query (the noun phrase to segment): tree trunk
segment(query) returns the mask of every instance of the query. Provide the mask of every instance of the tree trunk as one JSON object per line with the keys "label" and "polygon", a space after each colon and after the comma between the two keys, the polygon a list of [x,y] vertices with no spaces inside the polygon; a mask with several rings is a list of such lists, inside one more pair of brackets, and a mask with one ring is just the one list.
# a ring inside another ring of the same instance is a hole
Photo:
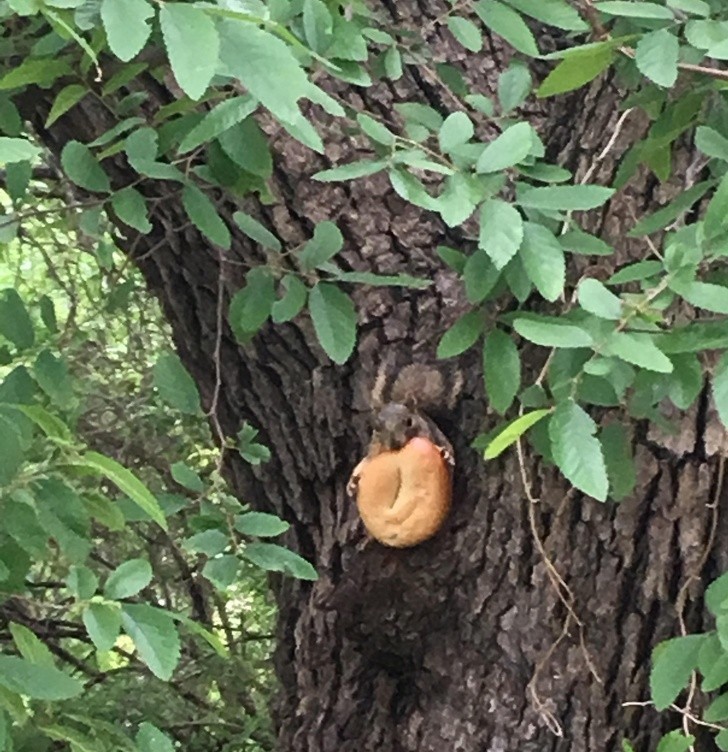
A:
{"label": "tree trunk", "polygon": [[[320,350],[306,316],[286,325],[268,325],[246,345],[238,344],[217,307],[237,290],[248,267],[266,261],[259,249],[238,232],[228,254],[212,249],[187,220],[175,185],[147,180],[140,188],[156,201],[151,234],[121,239],[161,302],[179,353],[229,437],[249,419],[272,451],[272,461],[255,468],[228,452],[227,473],[239,497],[292,523],[288,544],[314,563],[321,576],[315,584],[274,577],[280,612],[276,666],[282,684],[276,710],[280,749],[289,752],[434,752],[619,750],[624,734],[640,749],[652,749],[663,730],[680,722],[642,706],[622,707],[625,702],[647,700],[650,649],[663,638],[703,626],[702,584],[726,568],[726,555],[711,546],[726,533],[717,457],[723,439],[709,413],[707,397],[683,421],[681,439],[658,437],[634,425],[638,478],[635,495],[618,505],[598,503],[573,491],[551,466],[511,451],[487,465],[469,444],[477,434],[496,425],[483,400],[479,362],[473,354],[460,360],[466,386],[456,408],[437,416],[456,452],[454,507],[444,528],[429,542],[410,550],[391,550],[367,540],[344,486],[367,441],[369,395],[381,359],[434,362],[434,343],[466,306],[458,283],[439,261],[434,249],[441,241],[468,249],[471,245],[431,216],[398,198],[383,175],[343,184],[318,184],[309,177],[320,168],[356,158],[362,147],[313,107],[328,149],[323,160],[266,122],[276,154],[273,206],[245,205],[292,247],[309,237],[315,221],[336,220],[345,237],[344,262],[353,268],[388,273],[404,271],[435,280],[427,291],[392,289],[355,290],[360,329],[356,355],[343,367],[335,367]],[[618,107],[624,95],[608,76],[586,91],[536,104],[530,114],[553,160],[598,183],[609,184],[627,148],[648,124],[636,111],[621,119]],[[596,277],[644,253],[643,244],[621,238],[628,225],[684,186],[661,186],[641,172],[589,227],[617,245],[618,253],[580,270]],[[327,88],[357,109],[367,108],[395,122],[394,102],[423,100],[445,113],[454,106],[446,91],[420,69],[407,71],[401,81],[361,90],[330,81]],[[41,125],[53,96],[38,90],[25,100],[25,113],[56,155],[69,138],[88,141],[112,125],[107,111],[88,97],[48,130]],[[466,54],[444,33],[434,46],[442,60],[466,60],[468,78],[478,92],[491,93],[508,57],[494,37],[487,55]],[[389,8],[401,23],[420,29],[438,13],[410,1]],[[110,170],[116,188],[130,183],[136,176],[118,156]],[[172,99],[168,92],[149,78],[150,108]],[[544,350],[527,350],[532,375],[543,366]],[[692,155],[685,150],[676,156],[687,170]],[[218,197],[229,217],[235,206]]]}

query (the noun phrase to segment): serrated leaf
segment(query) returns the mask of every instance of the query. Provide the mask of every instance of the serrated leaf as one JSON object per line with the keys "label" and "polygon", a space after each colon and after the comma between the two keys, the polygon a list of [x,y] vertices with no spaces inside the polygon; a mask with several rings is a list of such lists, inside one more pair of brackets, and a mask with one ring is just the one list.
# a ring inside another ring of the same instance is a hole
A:
{"label": "serrated leaf", "polygon": [[38,666],[43,666],[54,667],[54,659],[48,647],[38,638],[34,632],[24,625],[10,621],[9,628],[16,648],[23,658]]}
{"label": "serrated leaf", "polygon": [[482,204],[480,218],[479,247],[485,251],[493,262],[497,269],[503,269],[520,247],[523,240],[524,231],[522,218],[519,212],[511,205],[499,199],[490,199]]}
{"label": "serrated leaf", "polygon": [[40,154],[40,149],[25,138],[13,138],[0,136],[0,165],[7,165],[28,160],[32,160]]}
{"label": "serrated leaf", "polygon": [[74,399],[72,385],[67,364],[63,359],[57,357],[47,349],[43,349],[36,358],[33,368],[35,379],[54,404],[63,409],[69,409],[72,405]]}
{"label": "serrated leaf", "polygon": [[658,261],[643,261],[627,265],[611,276],[606,282],[613,285],[642,280],[647,279],[656,275],[663,271],[663,264]]}
{"label": "serrated leaf", "polygon": [[482,302],[494,288],[500,278],[501,273],[495,266],[484,251],[477,249],[467,260],[461,272],[464,279],[467,301],[476,304]]}
{"label": "serrated leaf", "polygon": [[111,51],[120,59],[125,62],[129,61],[139,53],[146,43],[151,33],[151,27],[147,22],[154,14],[153,8],[147,0],[102,0],[100,9],[101,17]]}
{"label": "serrated leaf", "polygon": [[544,298],[552,303],[562,294],[565,282],[565,265],[564,252],[559,242],[550,230],[544,226],[533,222],[526,222],[524,226],[524,235],[519,254],[524,267],[529,278]]}
{"label": "serrated leaf", "polygon": [[585,310],[601,318],[612,320],[619,320],[622,314],[621,307],[621,300],[604,286],[600,281],[592,278],[582,279],[578,286],[578,298],[580,306]]}
{"label": "serrated leaf", "polygon": [[231,98],[221,102],[211,109],[195,127],[190,130],[180,143],[178,151],[184,153],[191,151],[204,143],[209,142],[216,138],[251,115],[258,106],[258,102],[248,94]]}
{"label": "serrated leaf", "polygon": [[172,407],[186,414],[198,415],[200,411],[200,400],[197,386],[177,355],[170,351],[164,351],[159,355],[153,369],[153,382],[161,398]]}
{"label": "serrated leaf", "polygon": [[688,635],[661,642],[655,649],[652,656],[652,667],[650,675],[650,688],[652,699],[657,710],[665,710],[673,703],[682,690],[686,688],[692,673],[698,665],[698,654],[706,635]]}
{"label": "serrated leaf", "polygon": [[340,230],[333,222],[324,221],[317,224],[314,230],[313,238],[305,244],[299,255],[299,261],[305,270],[310,270],[318,267],[328,261],[342,249],[344,240]]}
{"label": "serrated leaf", "polygon": [[498,78],[498,98],[503,112],[507,113],[521,105],[526,99],[531,90],[531,75],[528,69],[525,65],[516,62],[511,64]]}
{"label": "serrated leaf", "polygon": [[61,153],[61,165],[68,178],[78,186],[87,190],[97,192],[109,192],[110,188],[109,178],[94,156],[89,147],[77,141],[73,140],[66,143]]}
{"label": "serrated leaf", "polygon": [[482,48],[483,44],[481,32],[475,24],[468,19],[458,16],[449,16],[447,22],[450,31],[460,44],[471,52],[479,52]]}
{"label": "serrated leaf", "polygon": [[661,29],[643,35],[636,46],[635,55],[635,63],[642,74],[658,85],[667,88],[672,87],[677,79],[678,68],[679,43],[676,36],[667,29]]}
{"label": "serrated leaf", "polygon": [[728,693],[724,693],[713,700],[703,714],[703,720],[710,723],[718,723],[722,721],[728,720]]}
{"label": "serrated leaf", "polygon": [[552,412],[550,409],[539,409],[527,413],[510,422],[493,437],[484,451],[484,459],[488,460],[496,458],[506,449],[513,444],[532,427]]}
{"label": "serrated leaf", "polygon": [[662,737],[657,745],[656,752],[688,752],[692,747],[696,737],[689,735],[686,736],[682,730],[676,729],[669,732]]}
{"label": "serrated leaf", "polygon": [[357,116],[357,121],[364,133],[376,142],[384,145],[391,146],[395,141],[395,135],[387,128],[369,115],[361,113]]}
{"label": "serrated leaf", "polygon": [[82,619],[87,632],[97,650],[103,652],[108,651],[112,649],[120,633],[121,627],[121,613],[119,609],[107,604],[97,603],[92,603],[85,608],[82,614]]}
{"label": "serrated leaf", "polygon": [[572,324],[564,323],[558,319],[545,317],[537,318],[516,318],[513,323],[514,329],[524,338],[536,344],[547,347],[566,348],[580,348],[592,346],[593,342],[591,335],[586,331]]}
{"label": "serrated leaf", "polygon": [[281,281],[281,285],[285,291],[283,297],[273,303],[271,311],[271,318],[276,323],[280,323],[292,320],[298,315],[305,305],[308,297],[308,289],[300,279],[292,274],[286,274]]}
{"label": "serrated leaf", "polygon": [[673,369],[672,363],[662,351],[658,348],[649,334],[618,332],[614,332],[605,343],[605,353],[617,356],[623,360],[651,371],[662,373],[671,373]]}
{"label": "serrated leaf", "polygon": [[533,35],[528,27],[519,14],[515,11],[497,0],[481,0],[474,5],[476,12],[486,26],[493,32],[501,36],[517,50],[530,57],[538,57],[540,54]]}
{"label": "serrated leaf", "polygon": [[234,583],[237,577],[240,564],[237,555],[227,554],[208,560],[203,568],[202,573],[217,589],[224,590]]}
{"label": "serrated leaf", "polygon": [[32,321],[21,297],[14,288],[8,288],[0,292],[0,334],[15,345],[20,351],[32,347],[35,341],[35,335]]}
{"label": "serrated leaf", "polygon": [[227,130],[218,137],[218,142],[227,156],[237,165],[246,171],[267,180],[272,175],[273,163],[272,158],[268,145],[268,141],[254,118],[249,117]]}
{"label": "serrated leaf", "polygon": [[234,526],[236,530],[246,535],[262,537],[274,537],[280,535],[288,530],[290,526],[289,523],[281,519],[275,515],[257,512],[251,512],[236,516]]}
{"label": "serrated leaf", "polygon": [[717,236],[723,232],[728,222],[728,175],[724,175],[716,191],[710,201],[704,215],[704,229],[706,238],[710,239]]}
{"label": "serrated leaf", "polygon": [[308,305],[317,338],[322,347],[329,357],[337,364],[343,364],[350,356],[356,343],[356,333],[357,315],[353,303],[347,294],[331,283],[325,283],[319,282],[309,293]]}
{"label": "serrated leaf", "polygon": [[607,43],[599,45],[594,45],[584,54],[570,56],[561,61],[549,74],[540,85],[536,92],[538,97],[547,97],[567,92],[581,87],[594,79],[610,66],[615,54],[613,47]]}
{"label": "serrated leaf", "polygon": [[437,349],[437,357],[443,359],[456,356],[468,349],[478,340],[483,330],[484,320],[482,311],[476,309],[465,314],[456,321],[445,333],[440,340]]}
{"label": "serrated leaf", "polygon": [[711,382],[713,399],[720,419],[724,427],[728,428],[728,352],[724,352],[715,368]]}
{"label": "serrated leaf", "polygon": [[155,676],[165,681],[170,679],[180,657],[180,643],[178,634],[171,616],[162,610],[143,604],[124,604],[122,611],[122,623],[125,631],[133,641],[140,658],[149,668]]}
{"label": "serrated leaf", "polygon": [[603,205],[614,193],[614,189],[593,185],[574,185],[570,186],[551,186],[526,189],[519,193],[517,203],[524,207],[547,210],[563,210],[568,211],[593,209]]}
{"label": "serrated leaf", "polygon": [[474,127],[470,119],[463,111],[457,111],[449,115],[444,121],[439,131],[438,136],[440,148],[443,152],[449,152],[464,144],[471,139],[474,133]]}
{"label": "serrated leaf", "polygon": [[135,740],[137,748],[139,752],[174,752],[174,746],[172,740],[155,726],[147,722],[142,722],[139,727]]}
{"label": "serrated leaf", "polygon": [[700,362],[694,354],[685,353],[672,356],[673,370],[672,377],[670,381],[668,394],[672,402],[681,410],[687,410],[693,403],[703,387],[703,373]]}
{"label": "serrated leaf", "polygon": [[551,418],[549,425],[549,435],[551,442],[554,461],[562,473],[573,485],[584,493],[600,501],[606,501],[609,486],[606,466],[600,442],[596,437],[597,426],[588,414],[572,400],[568,400],[558,405]]}
{"label": "serrated leaf", "polygon": [[182,198],[183,205],[188,216],[194,225],[214,244],[226,250],[230,249],[231,238],[229,229],[218,213],[214,204],[198,187],[187,184],[183,190]]}
{"label": "serrated leaf", "polygon": [[66,579],[66,583],[68,587],[78,599],[85,600],[90,599],[94,594],[98,586],[98,578],[91,570],[84,566],[73,566],[70,570]]}
{"label": "serrated leaf", "polygon": [[279,252],[282,250],[280,241],[257,220],[241,211],[234,212],[233,218],[241,230],[249,237],[256,242],[265,247]]}
{"label": "serrated leaf", "polygon": [[333,29],[333,21],[332,16],[325,3],[320,0],[303,0],[303,22],[304,34],[307,42],[314,51],[318,53],[324,53],[330,42]]}
{"label": "serrated leaf", "polygon": [[122,222],[144,234],[148,233],[152,230],[152,226],[148,219],[146,202],[142,194],[132,187],[128,187],[112,195],[112,206],[115,213]]}
{"label": "serrated leaf", "polygon": [[71,109],[89,93],[89,89],[85,86],[78,84],[72,84],[63,88],[57,95],[46,120],[45,127],[48,128],[56,122],[60,117]]}
{"label": "serrated leaf", "polygon": [[382,275],[370,272],[336,272],[336,279],[340,281],[377,287],[406,287],[414,289],[424,289],[432,285],[432,281],[412,276],[407,274],[389,275]]}
{"label": "serrated leaf", "polygon": [[594,3],[594,7],[601,12],[610,15],[651,19],[670,20],[674,20],[674,15],[669,9],[656,3],[648,2],[642,2],[634,0],[604,0],[606,1]]}
{"label": "serrated leaf", "polygon": [[520,388],[521,382],[521,367],[518,349],[512,339],[502,331],[496,328],[486,338],[483,350],[483,369],[486,393],[490,406],[497,412],[502,415],[508,410]]}
{"label": "serrated leaf", "polygon": [[314,567],[307,561],[292,551],[274,544],[258,542],[247,543],[242,554],[254,564],[268,571],[279,571],[299,579],[314,581],[318,579],[318,575]]}
{"label": "serrated leaf", "polygon": [[383,160],[361,160],[318,172],[312,176],[314,180],[325,182],[335,182],[356,179],[374,174],[387,167],[387,162]]}
{"label": "serrated leaf", "polygon": [[616,501],[620,501],[632,493],[636,484],[636,469],[627,431],[624,426],[618,423],[611,423],[601,430],[599,438],[602,446],[610,487],[610,496]]}
{"label": "serrated leaf", "polygon": [[693,306],[714,312],[724,314],[728,314],[728,288],[721,285],[697,281],[693,281],[686,284],[671,284],[670,286],[688,302]]}
{"label": "serrated leaf", "polygon": [[215,556],[223,552],[227,548],[230,543],[228,535],[217,529],[210,529],[195,534],[183,541],[182,545],[185,550],[191,553],[202,553],[211,557]]}
{"label": "serrated leaf", "polygon": [[0,685],[11,691],[35,699],[53,701],[69,699],[78,695],[83,691],[83,683],[54,667],[36,665],[20,657],[8,655],[0,655]]}
{"label": "serrated leaf", "polygon": [[569,5],[566,0],[539,0],[538,4],[530,0],[507,0],[508,4],[523,14],[531,17],[545,24],[569,31],[588,31],[588,25],[579,15],[575,8]]}
{"label": "serrated leaf", "polygon": [[524,160],[530,153],[533,142],[533,130],[530,124],[526,122],[519,122],[509,127],[494,140],[487,145],[476,162],[476,172],[481,173],[488,173],[497,172],[513,166]]}
{"label": "serrated leaf", "polygon": [[230,303],[228,314],[229,321],[235,335],[242,340],[258,331],[270,316],[275,299],[274,279],[269,270],[263,267],[255,267],[246,274],[246,285],[234,295]]}
{"label": "serrated leaf", "polygon": [[[707,180],[693,186],[680,194],[666,206],[642,219],[629,231],[628,236],[635,237],[650,234],[664,228],[692,207],[715,184],[713,180]],[[655,264],[648,261],[642,263]]]}
{"label": "serrated leaf", "polygon": [[204,485],[199,475],[191,468],[183,462],[180,461],[173,464],[170,469],[172,477],[175,481],[187,489],[196,493],[201,493],[204,489]]}
{"label": "serrated leaf", "polygon": [[696,128],[695,137],[695,143],[696,147],[705,154],[710,157],[728,161],[728,139],[713,129],[707,126],[700,126]]}
{"label": "serrated leaf", "polygon": [[208,14],[202,9],[187,4],[167,2],[162,5],[159,16],[160,25],[168,57],[177,83],[191,99],[197,100],[204,94],[215,72],[217,66],[220,42],[216,26]]}
{"label": "serrated leaf", "polygon": [[166,531],[167,523],[164,515],[156,499],[145,485],[130,471],[112,459],[96,452],[86,452],[78,462],[70,463],[75,465],[93,470],[104,475]]}
{"label": "serrated leaf", "polygon": [[131,559],[121,564],[109,575],[104,588],[104,595],[108,598],[113,600],[127,598],[137,594],[151,582],[152,576],[152,570],[148,561],[144,559]]}

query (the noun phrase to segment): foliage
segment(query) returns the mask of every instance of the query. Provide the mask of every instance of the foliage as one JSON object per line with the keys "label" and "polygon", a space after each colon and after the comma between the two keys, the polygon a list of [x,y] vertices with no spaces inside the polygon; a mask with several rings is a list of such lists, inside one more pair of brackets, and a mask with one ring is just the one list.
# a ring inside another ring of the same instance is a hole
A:
{"label": "foliage", "polygon": [[[471,308],[457,319],[438,344],[442,359],[482,347],[485,394],[504,423],[476,440],[487,461],[524,442],[580,491],[602,502],[629,496],[635,481],[630,432],[633,421],[650,420],[669,430],[661,405],[690,410],[710,375],[718,414],[728,416],[726,354],[714,368],[704,353],[728,348],[728,285],[721,267],[728,245],[728,132],[724,77],[709,61],[727,58],[727,11],[720,1],[594,2],[583,18],[567,0],[456,3],[437,20],[471,54],[481,49],[483,33],[499,36],[518,53],[499,77],[496,100],[474,90],[456,65],[432,61],[426,43],[393,26],[362,3],[304,0],[151,3],[146,0],[3,0],[0,7],[8,31],[0,89],[0,161],[6,165],[8,206],[0,231],[6,245],[28,235],[36,198],[33,169],[46,158],[40,141],[24,128],[17,106],[28,91],[53,91],[46,128],[89,98],[100,98],[114,122],[90,143],[69,140],[59,157],[62,174],[82,199],[65,217],[77,226],[102,265],[137,234],[151,234],[159,220],[143,186],[153,180],[174,184],[190,221],[216,250],[225,251],[243,235],[258,246],[265,262],[251,269],[229,305],[228,320],[235,335],[245,342],[266,326],[309,316],[322,348],[335,363],[345,363],[356,346],[357,312],[350,296],[352,285],[427,286],[426,280],[345,270],[343,234],[333,222],[319,222],[301,247],[290,247],[267,227],[254,202],[231,215],[218,196],[267,202],[274,158],[259,122],[270,117],[308,149],[325,152],[307,101],[323,109],[338,129],[349,129],[369,144],[370,156],[352,163],[330,165],[311,177],[319,182],[345,182],[384,172],[399,197],[440,217],[462,246],[437,250],[459,280]],[[154,676],[168,680],[179,660],[178,611],[123,601],[145,594],[149,572],[131,551],[98,592],[97,573],[88,567],[94,524],[114,533],[141,519],[147,535],[184,539],[182,549],[208,557],[201,574],[218,589],[229,593],[247,559],[266,569],[314,578],[310,565],[282,547],[261,541],[240,545],[236,533],[263,536],[282,527],[243,515],[213,470],[205,475],[190,457],[175,458],[170,477],[150,490],[130,469],[97,452],[76,428],[81,412],[78,386],[52,306],[9,285],[0,298],[0,326],[8,372],[2,385],[0,475],[6,587],[22,591],[30,562],[45,562],[51,536],[77,609],[97,650],[108,646],[122,628]],[[547,97],[575,90],[608,71],[630,95],[625,102],[651,121],[647,136],[631,145],[611,186],[596,185],[545,159],[544,142],[518,109],[531,96]],[[652,215],[637,220],[627,233],[642,244],[645,256],[597,280],[579,259],[614,255],[610,243],[587,232],[588,212],[603,209],[638,170],[650,170],[661,183],[671,178],[674,145],[690,137],[701,154],[703,178]],[[326,92],[322,75],[366,88],[379,79],[399,80],[405,66],[432,67],[452,106],[445,112],[415,101],[398,106],[396,114],[357,111]],[[72,694],[70,679],[61,679],[40,648],[23,647],[15,639],[24,684],[11,683],[5,711],[22,727],[17,696],[33,697],[42,671],[48,692]],[[181,421],[202,417],[195,385],[175,355],[165,351],[154,366],[154,384]],[[662,708],[695,666],[683,649],[665,647],[671,670],[657,679],[656,703]],[[167,63],[174,76],[177,101],[151,112],[144,85],[164,77]],[[251,463],[268,458],[252,427],[241,428],[240,453]],[[556,52],[541,54],[533,22],[545,24],[560,38]],[[72,740],[68,728],[51,719],[37,727],[79,749],[92,743]],[[525,60],[540,57],[554,66],[535,87]],[[124,185],[112,165],[123,156],[131,170]],[[123,505],[109,502],[111,486],[129,498]],[[678,749],[686,741],[667,736],[663,749]],[[534,372],[522,359],[525,350],[542,365]],[[180,522],[191,495],[197,515]],[[194,633],[217,645],[218,634],[200,629]]]}

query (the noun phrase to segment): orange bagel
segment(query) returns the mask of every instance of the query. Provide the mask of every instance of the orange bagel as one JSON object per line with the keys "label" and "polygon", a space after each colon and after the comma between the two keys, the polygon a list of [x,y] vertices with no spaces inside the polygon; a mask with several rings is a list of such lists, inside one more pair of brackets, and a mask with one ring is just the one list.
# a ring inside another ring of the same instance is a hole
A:
{"label": "orange bagel", "polygon": [[366,529],[377,540],[387,546],[404,548],[416,545],[433,536],[441,526],[451,506],[451,479],[447,465],[438,448],[428,439],[419,437],[410,440],[401,450],[384,452],[364,461],[360,471],[357,490],[357,505]]}

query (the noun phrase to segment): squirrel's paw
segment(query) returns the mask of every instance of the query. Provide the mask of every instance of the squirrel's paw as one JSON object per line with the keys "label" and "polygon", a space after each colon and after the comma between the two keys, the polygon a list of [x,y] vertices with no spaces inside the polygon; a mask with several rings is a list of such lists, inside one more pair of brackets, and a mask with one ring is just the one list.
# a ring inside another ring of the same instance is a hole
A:
{"label": "squirrel's paw", "polygon": [[349,496],[355,496],[356,494],[359,482],[359,474],[355,472],[350,477],[347,483],[346,491]]}
{"label": "squirrel's paw", "polygon": [[454,455],[450,449],[446,447],[442,446],[438,446],[442,459],[447,463],[451,470],[453,470],[455,466],[455,460]]}

